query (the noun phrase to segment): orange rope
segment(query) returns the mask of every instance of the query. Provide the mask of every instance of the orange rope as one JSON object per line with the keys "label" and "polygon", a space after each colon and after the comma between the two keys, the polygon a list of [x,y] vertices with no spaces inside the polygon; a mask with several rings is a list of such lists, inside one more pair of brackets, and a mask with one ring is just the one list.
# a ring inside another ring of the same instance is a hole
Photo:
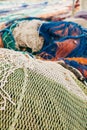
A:
{"label": "orange rope", "polygon": [[72,60],[73,60],[83,65],[87,65],[87,58],[67,58],[65,59]]}

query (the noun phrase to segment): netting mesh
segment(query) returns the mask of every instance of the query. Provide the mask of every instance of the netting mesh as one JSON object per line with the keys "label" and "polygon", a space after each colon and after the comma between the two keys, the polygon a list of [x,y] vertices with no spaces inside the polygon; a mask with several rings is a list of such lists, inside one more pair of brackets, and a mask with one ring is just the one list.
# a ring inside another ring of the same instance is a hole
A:
{"label": "netting mesh", "polygon": [[85,93],[87,93],[87,91],[84,85],[83,85],[78,81],[77,81],[75,77],[72,73],[65,69],[60,65],[54,62],[47,62],[39,60],[33,59],[29,56],[28,58],[19,52],[15,52],[11,50],[1,49],[0,52],[0,83],[1,81],[0,90],[0,110],[1,108],[0,115],[0,129],[3,130],[86,130],[87,128],[87,97]]}
{"label": "netting mesh", "polygon": [[4,30],[2,35],[2,39],[4,44],[4,47],[9,49],[18,50],[16,47],[15,42],[15,40],[12,34],[12,32],[14,28],[17,24],[16,22],[15,24],[14,24],[9,27],[5,29]]}

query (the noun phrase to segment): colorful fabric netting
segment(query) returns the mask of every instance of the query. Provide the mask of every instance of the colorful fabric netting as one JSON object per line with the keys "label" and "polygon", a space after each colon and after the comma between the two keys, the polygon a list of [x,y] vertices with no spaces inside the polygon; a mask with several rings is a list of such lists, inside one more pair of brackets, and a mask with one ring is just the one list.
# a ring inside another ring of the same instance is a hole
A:
{"label": "colorful fabric netting", "polygon": [[[84,59],[84,64],[77,62],[79,61],[74,61],[72,58],[75,57],[78,59],[78,58],[82,57],[81,61],[84,58],[87,59],[87,38],[86,34],[87,30],[83,28],[79,25],[73,22],[60,21],[58,22],[45,22],[39,27],[38,32],[39,30],[39,35],[43,37],[44,39],[44,43],[42,49],[36,53],[38,55],[43,59],[47,60],[56,61],[61,59],[67,64],[74,67],[80,71],[87,80],[87,62],[86,64]],[[12,34],[12,30],[11,29],[15,27],[14,21],[13,20],[9,28],[5,29],[2,34],[2,39],[4,43],[4,47],[7,48],[15,50],[17,50],[17,48],[15,48],[15,42],[14,38]],[[30,17],[28,18],[15,20],[19,22],[21,21],[26,20],[38,19],[39,18]],[[68,59],[63,59],[66,58],[71,58],[71,59],[73,62],[78,63],[72,65],[70,60]],[[67,60],[68,62],[65,61]]]}
{"label": "colorful fabric netting", "polygon": [[[40,52],[39,53],[40,57],[46,60],[53,60],[51,61],[60,60],[62,58],[65,62],[67,64],[74,67],[80,71],[85,77],[87,80],[87,61],[86,63],[87,57],[87,41],[86,30],[85,30],[79,25],[75,23],[71,22],[59,21],[61,22],[55,22],[45,23],[41,26],[40,31],[40,35],[44,37],[45,40],[44,45]],[[77,59],[81,57],[80,61],[84,61],[82,60],[85,59],[83,64],[77,61],[74,61],[72,58],[74,57],[78,58]],[[71,60],[72,61],[68,61],[70,60],[65,58],[71,58]],[[63,59],[64,58],[66,59]]]}

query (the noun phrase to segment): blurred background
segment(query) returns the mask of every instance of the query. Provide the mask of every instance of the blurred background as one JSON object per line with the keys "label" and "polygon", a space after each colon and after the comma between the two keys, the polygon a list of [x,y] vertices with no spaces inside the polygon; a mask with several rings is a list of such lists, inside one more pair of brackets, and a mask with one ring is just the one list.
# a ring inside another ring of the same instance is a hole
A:
{"label": "blurred background", "polygon": [[48,19],[53,17],[53,16],[60,19],[65,17],[69,17],[74,13],[72,12],[77,10],[75,10],[74,11],[74,7],[77,9],[75,6],[76,1],[72,0],[0,0],[0,23],[5,22],[9,20],[11,20],[15,18],[26,17],[32,16],[35,17],[39,17],[48,18]]}

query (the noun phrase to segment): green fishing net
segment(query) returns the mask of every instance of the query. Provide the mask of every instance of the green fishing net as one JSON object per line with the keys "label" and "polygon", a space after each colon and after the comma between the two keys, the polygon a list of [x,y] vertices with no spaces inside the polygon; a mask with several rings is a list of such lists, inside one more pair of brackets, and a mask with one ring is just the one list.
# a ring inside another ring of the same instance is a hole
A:
{"label": "green fishing net", "polygon": [[26,54],[25,55],[20,52],[16,52],[11,50],[4,49],[0,49],[0,130],[87,130],[87,96],[86,94],[87,90],[83,84],[78,81],[72,73],[64,68],[60,65],[55,62],[37,60],[32,58]]}
{"label": "green fishing net", "polygon": [[15,44],[15,40],[12,33],[17,24],[18,23],[15,23],[13,24],[9,27],[5,29],[4,30],[2,34],[2,40],[4,44],[4,47],[10,49],[17,50],[15,51],[19,50],[17,49]]}

